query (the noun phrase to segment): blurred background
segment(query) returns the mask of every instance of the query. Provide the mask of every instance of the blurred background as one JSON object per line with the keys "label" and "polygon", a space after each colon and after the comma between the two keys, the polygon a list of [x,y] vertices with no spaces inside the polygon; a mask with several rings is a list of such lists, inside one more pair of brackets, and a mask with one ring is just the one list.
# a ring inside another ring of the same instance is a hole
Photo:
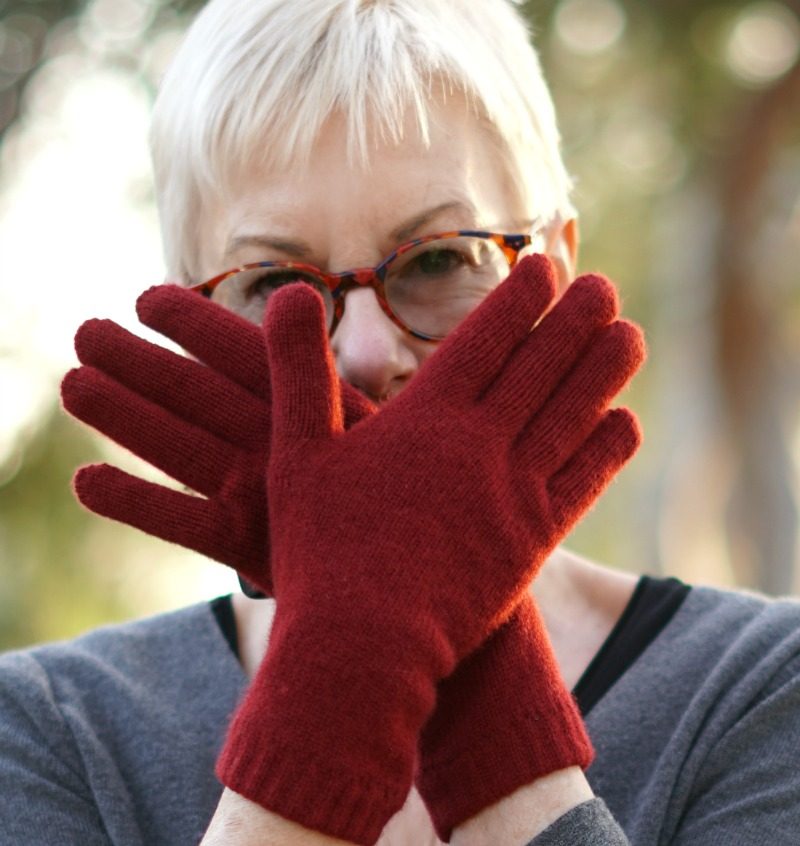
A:
{"label": "blurred background", "polygon": [[[621,568],[784,594],[798,589],[798,481],[800,442],[800,0],[731,3],[718,0],[535,0],[524,3],[559,112],[566,160],[576,179],[583,243],[580,269],[605,271],[622,289],[626,314],[644,325],[650,344],[650,361],[624,399],[642,418],[647,441],[636,459],[569,540],[573,549]],[[161,74],[199,3],[162,0],[0,0],[0,649],[71,635],[100,624],[169,609],[235,589],[235,579],[225,568],[81,511],[70,493],[70,477],[78,464],[104,459],[152,476],[149,470],[62,414],[58,404],[58,382],[74,360],[71,337],[84,318],[110,316],[142,335],[132,308],[137,293],[164,278],[146,142],[148,112]]]}

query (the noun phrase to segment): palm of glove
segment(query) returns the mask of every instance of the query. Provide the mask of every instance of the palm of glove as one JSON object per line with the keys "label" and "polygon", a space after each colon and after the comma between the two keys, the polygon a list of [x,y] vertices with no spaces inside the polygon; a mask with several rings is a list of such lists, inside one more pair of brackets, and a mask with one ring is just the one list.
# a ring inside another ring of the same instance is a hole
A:
{"label": "palm of glove", "polygon": [[310,617],[342,614],[378,618],[384,630],[395,620],[406,638],[416,631],[421,652],[431,639],[450,644],[455,660],[475,648],[511,611],[545,557],[593,501],[638,440],[635,422],[627,411],[608,411],[608,403],[641,363],[644,348],[639,329],[615,318],[617,305],[612,285],[596,276],[576,281],[562,301],[530,332],[554,297],[553,281],[543,258],[524,263],[429,359],[406,390],[374,416],[344,432],[339,384],[328,346],[321,301],[308,286],[291,286],[275,295],[265,325],[272,380],[274,425],[269,481],[275,588],[278,600],[307,607]]}
{"label": "palm of glove", "polygon": [[[273,295],[264,326],[272,390],[272,451],[267,471],[276,609],[267,654],[232,724],[216,772],[235,791],[301,824],[358,842],[372,843],[390,815],[402,805],[412,778],[420,732],[440,695],[457,704],[466,692],[456,664],[487,637],[520,604],[515,625],[497,632],[483,658],[530,661],[526,678],[538,679],[548,705],[523,722],[544,718],[544,733],[531,766],[514,767],[514,777],[457,806],[442,800],[441,779],[431,768],[424,771],[439,828],[445,830],[468,814],[541,773],[587,761],[592,753],[536,619],[532,620],[525,588],[548,553],[588,508],[640,443],[638,427],[631,413],[607,406],[643,360],[640,330],[616,318],[617,302],[612,286],[599,276],[579,278],[542,319],[555,294],[551,266],[542,256],[523,260],[509,277],[426,361],[410,385],[378,413],[345,430],[342,403],[319,296],[305,285],[288,286]],[[441,720],[424,736],[424,753],[443,741],[444,752],[458,752],[459,731],[441,733]],[[321,798],[319,782],[336,788]]]}
{"label": "palm of glove", "polygon": [[[416,619],[429,620],[434,608],[446,608],[453,621],[473,615],[492,620],[490,630],[509,614],[522,588],[534,574],[526,564],[538,564],[562,535],[558,506],[547,485],[551,475],[542,456],[525,456],[527,443],[509,444],[481,401],[450,409],[444,403],[422,421],[417,402],[406,402],[402,394],[376,415],[343,433],[334,423],[327,433],[282,444],[272,454],[269,477],[275,592],[279,602],[291,598],[309,605],[312,614],[327,614],[324,603],[347,603],[350,621],[361,614],[378,621],[383,629],[392,624],[388,612],[397,609],[405,618],[398,623],[407,628]],[[414,595],[414,604],[379,608],[354,597],[356,585],[380,580],[382,595]],[[464,640],[452,630],[447,635],[458,642],[457,653],[466,655],[483,637]],[[421,566],[430,578],[438,566],[442,578],[426,580],[421,592],[418,571]],[[459,579],[458,607],[453,606],[452,577]],[[377,546],[382,550],[378,562],[369,551]]]}

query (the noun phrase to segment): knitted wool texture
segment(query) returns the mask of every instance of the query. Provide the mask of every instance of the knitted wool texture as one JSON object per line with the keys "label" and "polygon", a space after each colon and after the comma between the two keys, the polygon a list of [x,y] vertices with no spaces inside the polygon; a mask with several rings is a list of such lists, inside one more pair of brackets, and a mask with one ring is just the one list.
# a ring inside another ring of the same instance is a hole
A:
{"label": "knitted wool texture", "polygon": [[[206,493],[208,501],[148,483],[106,465],[86,467],[77,473],[75,486],[80,499],[89,509],[234,566],[270,594],[269,539],[262,469],[269,454],[270,412],[269,377],[262,335],[256,327],[181,288],[168,285],[149,289],[136,304],[141,321],[187,349],[202,365],[133,336],[110,321],[87,321],[76,336],[76,350],[84,366],[66,376],[63,391],[64,405],[71,413],[188,485],[191,470],[195,488]],[[421,736],[419,786],[441,838],[446,840],[452,827],[536,777],[571,764],[588,765],[592,753],[573,703],[562,685],[536,609],[526,596],[511,618],[439,686],[436,711]],[[341,383],[348,425],[374,410],[362,396]],[[175,444],[204,459],[199,466],[175,454]],[[549,726],[542,714],[553,717]]]}
{"label": "knitted wool texture", "polygon": [[[88,465],[77,472],[72,485],[80,502],[90,510],[233,567],[266,594],[272,594],[266,478],[271,436],[271,401],[269,375],[263,337],[257,326],[188,290],[170,284],[150,288],[136,301],[140,322],[168,337],[192,355],[190,359],[137,337],[110,320],[87,320],[76,333],[75,349],[82,366],[67,373],[60,388],[64,409],[201,496],[200,497],[141,479],[107,464]],[[374,406],[359,392],[342,382],[342,396],[347,425],[374,411]]]}
{"label": "knitted wool texture", "polygon": [[[511,615],[546,555],[590,505],[639,443],[638,428],[631,413],[606,407],[644,358],[641,335],[635,327],[617,319],[614,289],[599,276],[580,279],[531,333],[555,293],[549,263],[540,257],[528,259],[437,349],[408,388],[380,412],[344,431],[342,402],[327,339],[320,298],[307,286],[290,286],[274,294],[265,322],[273,395],[273,441],[268,473],[273,577],[277,608],[266,658],[234,720],[217,769],[226,785],[279,814],[330,835],[372,844],[389,817],[401,806],[411,783],[420,731],[434,708],[438,684]],[[565,748],[584,761],[588,744],[557,675],[550,673],[538,689],[556,740],[540,744],[543,765],[560,768]],[[556,668],[548,651],[538,663],[539,670]]]}

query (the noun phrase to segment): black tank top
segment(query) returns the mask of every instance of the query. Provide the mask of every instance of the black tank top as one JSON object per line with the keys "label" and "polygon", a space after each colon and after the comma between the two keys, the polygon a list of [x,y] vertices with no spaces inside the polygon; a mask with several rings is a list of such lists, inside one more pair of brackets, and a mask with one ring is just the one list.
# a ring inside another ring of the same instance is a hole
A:
{"label": "black tank top", "polygon": [[[674,578],[659,579],[642,575],[625,609],[608,637],[579,680],[573,691],[584,717],[640,655],[672,618],[690,591],[690,586]],[[231,594],[211,600],[211,607],[222,633],[234,654],[239,658],[239,649]]]}

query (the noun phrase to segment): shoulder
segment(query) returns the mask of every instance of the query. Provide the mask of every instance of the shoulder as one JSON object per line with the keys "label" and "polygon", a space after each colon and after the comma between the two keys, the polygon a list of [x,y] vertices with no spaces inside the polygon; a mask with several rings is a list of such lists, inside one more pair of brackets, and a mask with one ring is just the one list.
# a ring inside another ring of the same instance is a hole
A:
{"label": "shoulder", "polygon": [[717,674],[741,681],[743,673],[755,675],[765,681],[784,666],[791,667],[800,655],[800,602],[794,599],[772,599],[759,594],[740,591],[729,591],[706,587],[694,587],[677,613],[655,645],[656,649],[673,652],[687,670],[696,665],[698,672],[707,672],[713,665]]}
{"label": "shoulder", "polygon": [[772,599],[753,593],[725,591],[709,588],[692,588],[683,606],[655,644],[654,657],[656,664],[672,663],[673,667],[665,672],[665,679],[679,690],[686,709],[700,720],[706,714],[706,737],[719,738],[735,726],[749,725],[753,715],[769,709],[771,721],[766,728],[780,746],[780,731],[792,726],[793,733],[800,732],[800,602],[794,599]]}
{"label": "shoulder", "polygon": [[226,653],[208,603],[202,603],[181,610],[131,622],[99,628],[72,640],[41,645],[0,655],[0,731],[7,735],[12,731],[21,743],[23,736],[66,751],[70,747],[62,741],[72,739],[98,717],[107,726],[124,707],[140,714],[158,709],[171,700],[197,693],[214,678],[219,679],[220,665],[225,663]]}
{"label": "shoulder", "polygon": [[71,640],[41,645],[0,655],[0,677],[3,691],[37,692],[58,699],[70,695],[79,696],[91,689],[92,695],[101,695],[107,685],[118,686],[122,677],[133,678],[144,684],[149,678],[156,682],[165,675],[171,675],[195,656],[221,655],[219,632],[207,603],[201,603],[180,610],[126,623],[101,627]]}
{"label": "shoulder", "polygon": [[695,711],[699,719],[706,719],[710,712],[720,718],[727,702],[735,714],[776,689],[785,687],[784,693],[791,698],[800,686],[800,602],[792,599],[771,599],[757,594],[694,586],[669,622],[612,689],[611,703],[619,696],[632,699],[649,709],[672,711],[675,718]]}
{"label": "shoulder", "polygon": [[772,599],[751,593],[694,587],[667,625],[589,715],[588,722],[598,754],[590,779],[630,834],[644,842],[672,842],[665,832],[696,837],[685,842],[752,842],[743,835],[748,826],[772,832],[775,843],[791,843],[800,824],[800,785],[791,738],[800,737],[800,603],[790,599]]}
{"label": "shoulder", "polygon": [[140,620],[99,628],[72,640],[44,645],[0,655],[0,710],[6,719],[14,714],[25,714],[27,720],[41,720],[48,732],[60,721],[68,722],[74,734],[91,725],[103,724],[111,731],[124,733],[133,720],[149,721],[152,725],[169,723],[171,711],[175,721],[184,719],[186,709],[209,698],[209,692],[222,687],[233,697],[223,696],[224,706],[232,708],[245,680],[239,664],[222,636],[208,603],[200,603],[190,607]]}
{"label": "shoulder", "polygon": [[[7,653],[0,657],[0,831],[15,832],[8,842],[50,843],[53,830],[68,831],[62,842],[91,844],[113,842],[161,844],[185,843],[204,828],[220,790],[213,776],[213,761],[228,719],[245,684],[244,674],[221,634],[207,602],[178,611],[143,620],[98,629],[73,640]],[[173,794],[180,785],[181,801]]]}

